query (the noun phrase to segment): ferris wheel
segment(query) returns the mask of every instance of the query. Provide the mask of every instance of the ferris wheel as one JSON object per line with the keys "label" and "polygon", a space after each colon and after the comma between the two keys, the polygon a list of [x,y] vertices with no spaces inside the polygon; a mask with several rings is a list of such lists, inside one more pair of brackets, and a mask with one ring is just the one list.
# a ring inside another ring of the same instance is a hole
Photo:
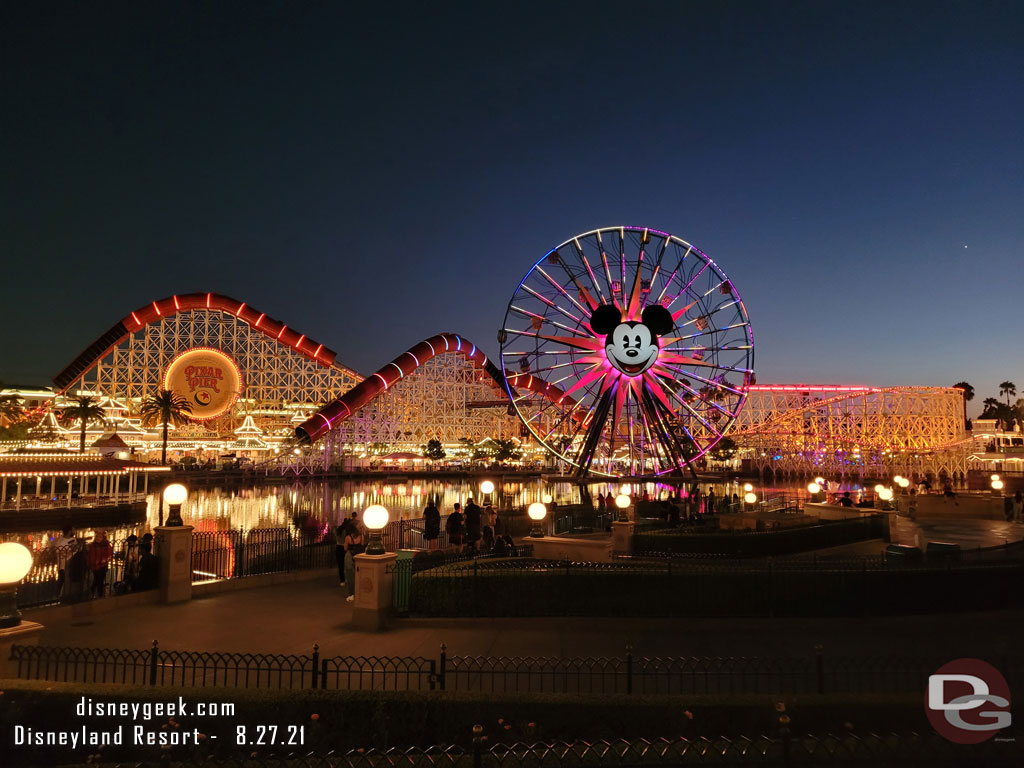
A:
{"label": "ferris wheel", "polygon": [[740,412],[754,378],[752,332],[746,309],[732,282],[708,256],[685,241],[661,231],[637,227],[613,227],[576,235],[544,255],[523,278],[509,303],[498,339],[501,349],[501,363],[510,398],[528,433],[553,453],[577,468],[577,475],[632,476],[678,472],[688,468],[724,437]]}

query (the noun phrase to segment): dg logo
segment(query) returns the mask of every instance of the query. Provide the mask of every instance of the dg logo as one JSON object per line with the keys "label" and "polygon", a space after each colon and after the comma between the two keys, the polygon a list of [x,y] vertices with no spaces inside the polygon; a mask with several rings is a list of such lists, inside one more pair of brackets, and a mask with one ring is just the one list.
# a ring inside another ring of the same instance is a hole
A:
{"label": "dg logo", "polygon": [[1009,687],[1003,675],[991,665],[978,659],[962,658],[946,663],[934,674],[929,676],[926,699],[926,712],[931,725],[940,735],[953,742],[963,744],[975,744],[985,741],[1011,724]]}

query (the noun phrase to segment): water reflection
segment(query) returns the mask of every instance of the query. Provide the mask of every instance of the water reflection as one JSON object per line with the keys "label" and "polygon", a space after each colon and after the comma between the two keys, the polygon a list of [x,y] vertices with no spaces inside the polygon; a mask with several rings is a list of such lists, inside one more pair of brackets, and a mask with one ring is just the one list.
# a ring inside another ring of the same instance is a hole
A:
{"label": "water reflection", "polygon": [[[447,515],[456,501],[464,505],[472,495],[479,504],[487,500],[479,489],[479,479],[470,482],[411,478],[407,482],[359,481],[310,481],[291,484],[240,488],[193,488],[181,511],[183,522],[202,532],[224,531],[241,529],[294,528],[314,539],[319,539],[353,511],[360,512],[372,504],[381,504],[389,510],[392,520],[419,518],[429,499],[436,499],[443,515]],[[520,508],[549,496],[560,506],[580,503],[580,488],[571,482],[553,482],[537,478],[523,481],[495,482],[495,490],[489,498],[501,510]],[[635,484],[598,483],[589,486],[591,495],[625,492],[638,499],[646,491],[651,498],[659,498],[678,492],[673,486],[653,483]],[[140,534],[159,524],[161,498],[155,492],[147,498],[146,523],[102,526],[112,540],[122,540],[131,533]],[[35,551],[43,548],[61,532],[47,527],[36,531],[0,532],[0,539],[21,541]],[[716,495],[743,495],[743,480],[700,482],[703,494],[713,488]],[[77,537],[89,540],[100,526],[90,525],[85,509],[68,513]],[[798,484],[768,487],[754,486],[758,493],[791,492],[803,487]],[[829,486],[831,490],[847,486]]]}

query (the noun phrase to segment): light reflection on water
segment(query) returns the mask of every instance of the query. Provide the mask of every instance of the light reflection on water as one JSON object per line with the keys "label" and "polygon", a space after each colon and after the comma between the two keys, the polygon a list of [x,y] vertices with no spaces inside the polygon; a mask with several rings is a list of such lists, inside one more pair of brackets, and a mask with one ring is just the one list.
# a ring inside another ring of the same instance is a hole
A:
{"label": "light reflection on water", "polygon": [[[183,521],[198,531],[290,527],[322,532],[353,511],[360,512],[372,504],[381,504],[389,510],[392,520],[420,517],[429,499],[437,498],[442,515],[450,513],[454,503],[466,503],[471,495],[482,504],[485,496],[479,491],[480,478],[469,481],[411,478],[406,482],[386,482],[382,480],[308,481],[291,484],[240,488],[194,488],[182,509]],[[496,483],[492,498],[499,510],[526,506],[549,494],[559,506],[580,503],[579,486],[569,482],[551,482],[538,479]],[[140,534],[158,524],[160,496],[154,492],[147,499],[146,523],[105,526],[109,538],[119,541],[131,533]],[[60,533],[55,527],[33,531],[1,532],[0,539],[20,541],[36,551]],[[743,495],[742,480],[699,483],[703,492],[713,487],[716,494]],[[640,496],[645,490],[654,498],[674,493],[673,486],[649,483],[627,486],[631,496]],[[90,539],[94,534],[94,527],[80,510],[70,513],[69,519],[83,521],[74,528],[76,537]],[[598,493],[617,493],[624,487],[620,484],[601,483],[590,485],[590,492],[596,498]],[[796,483],[765,488],[755,484],[758,491],[794,491],[805,486]]]}

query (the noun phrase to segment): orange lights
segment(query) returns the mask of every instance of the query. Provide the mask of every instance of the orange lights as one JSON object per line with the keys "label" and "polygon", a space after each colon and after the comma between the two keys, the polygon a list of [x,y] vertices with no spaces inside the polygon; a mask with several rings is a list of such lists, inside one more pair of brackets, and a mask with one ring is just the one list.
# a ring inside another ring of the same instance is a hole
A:
{"label": "orange lights", "polygon": [[255,328],[259,328],[261,324],[265,317],[265,313],[261,313],[255,323],[253,327]]}
{"label": "orange lights", "polygon": [[180,305],[177,295],[173,295],[173,299],[176,311],[180,311],[181,308]]}
{"label": "orange lights", "polygon": [[246,305],[246,303],[242,302],[239,306],[235,314],[237,316],[235,317],[240,317],[242,312]]}

